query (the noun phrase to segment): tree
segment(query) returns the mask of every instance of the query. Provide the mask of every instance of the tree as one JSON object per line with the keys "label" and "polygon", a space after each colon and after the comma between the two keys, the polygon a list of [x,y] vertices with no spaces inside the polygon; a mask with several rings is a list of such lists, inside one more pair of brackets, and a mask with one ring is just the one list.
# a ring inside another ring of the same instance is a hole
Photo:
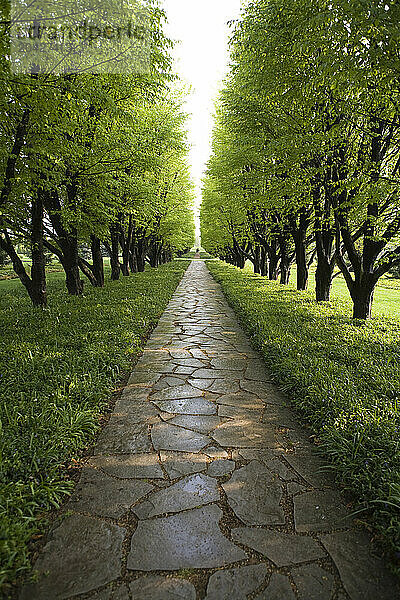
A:
{"label": "tree", "polygon": [[[253,214],[263,214],[264,225],[271,241],[289,231],[295,247],[298,289],[306,289],[309,263],[317,256],[316,295],[318,301],[328,301],[335,266],[339,265],[353,301],[353,317],[364,319],[370,317],[373,293],[377,280],[400,262],[399,150],[399,51],[395,41],[399,33],[399,5],[380,2],[367,8],[362,1],[336,0],[332,2],[296,0],[289,4],[279,0],[255,0],[247,5],[232,37],[231,46],[232,67],[222,94],[222,121],[230,136],[223,148],[215,147],[213,161],[222,161],[222,152],[240,156],[247,194],[253,197]],[[223,175],[209,172],[208,176],[223,182],[230,176],[230,194],[234,191],[235,181],[232,169]],[[281,266],[285,264],[284,238],[280,255]],[[243,222],[240,226],[242,235],[247,235],[248,225]],[[233,205],[234,201],[225,193],[226,203]],[[216,128],[222,127],[218,116]],[[214,190],[221,184],[214,182]]]}
{"label": "tree", "polygon": [[[58,257],[65,271],[68,293],[79,296],[83,290],[82,272],[95,287],[104,286],[104,272],[101,242],[108,249],[111,259],[113,280],[118,278],[121,267],[126,276],[131,271],[144,269],[147,254],[156,248],[156,263],[168,258],[180,244],[170,232],[163,237],[160,232],[164,217],[163,210],[180,215],[183,227],[185,244],[191,235],[193,221],[190,210],[192,195],[185,170],[186,151],[183,114],[171,86],[170,42],[163,34],[164,12],[149,1],[147,17],[150,68],[146,73],[122,75],[96,72],[17,74],[11,72],[8,51],[2,54],[0,86],[0,112],[2,116],[0,167],[0,248],[10,256],[15,270],[35,305],[46,305],[45,248]],[[32,257],[32,267],[30,275],[19,257],[16,245],[20,239],[29,241]],[[170,193],[175,175],[169,170],[169,181],[160,174],[175,161],[180,165],[176,176],[182,185],[182,194]],[[91,247],[91,261],[78,253],[83,243]],[[3,49],[7,50],[7,33],[2,38]],[[123,254],[122,266],[119,261],[120,246]],[[6,8],[4,22],[10,22]]]}

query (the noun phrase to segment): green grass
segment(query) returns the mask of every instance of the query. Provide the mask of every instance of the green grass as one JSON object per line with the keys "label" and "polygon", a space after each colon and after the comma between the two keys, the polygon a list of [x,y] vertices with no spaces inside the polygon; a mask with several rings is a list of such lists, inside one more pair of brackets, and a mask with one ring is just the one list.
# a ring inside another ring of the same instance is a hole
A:
{"label": "green grass", "polygon": [[[375,290],[372,313],[377,316],[386,316],[400,319],[400,279],[396,279],[388,277],[384,277],[379,280]],[[331,297],[334,299],[344,300],[345,302],[349,302],[349,294],[347,286],[342,276],[340,275],[335,277],[333,281]],[[309,290],[315,292],[315,267],[310,268],[309,285]],[[291,269],[290,286],[295,289],[296,285],[296,266]],[[245,272],[253,272],[253,267],[251,261],[246,261]],[[351,304],[349,304],[349,313],[351,313]]]}
{"label": "green grass", "polygon": [[[199,254],[200,254],[200,258],[201,260],[210,259],[211,257],[209,253],[204,251],[200,251]],[[192,259],[195,257],[196,253],[195,251],[189,251],[191,252],[187,252],[183,257],[184,258]]]}
{"label": "green grass", "polygon": [[[275,380],[280,383],[305,420],[309,422],[321,441],[321,447],[338,479],[353,494],[360,510],[359,517],[372,519],[376,527],[384,536],[395,557],[400,558],[400,320],[379,316],[379,310],[375,310],[376,317],[364,325],[356,325],[351,319],[351,302],[341,294],[337,283],[332,303],[316,304],[313,292],[299,292],[246,271],[242,271],[218,261],[208,261],[208,266],[215,279],[221,283],[225,294],[255,344],[260,350]],[[378,303],[384,306],[384,289]]]}
{"label": "green grass", "polygon": [[107,410],[112,392],[116,385],[130,369],[133,359],[140,354],[145,339],[158,321],[188,264],[185,260],[175,262],[114,282],[108,281],[104,289],[93,289],[86,283],[84,298],[70,297],[66,294],[63,274],[49,274],[49,308],[45,311],[32,308],[24,290],[17,280],[0,281],[0,361],[1,367],[0,418],[0,596],[7,593],[9,586],[29,569],[28,543],[33,534],[43,529],[44,524],[40,517],[49,508],[56,506],[71,492],[72,486],[63,467],[92,443],[99,429],[100,418]]}

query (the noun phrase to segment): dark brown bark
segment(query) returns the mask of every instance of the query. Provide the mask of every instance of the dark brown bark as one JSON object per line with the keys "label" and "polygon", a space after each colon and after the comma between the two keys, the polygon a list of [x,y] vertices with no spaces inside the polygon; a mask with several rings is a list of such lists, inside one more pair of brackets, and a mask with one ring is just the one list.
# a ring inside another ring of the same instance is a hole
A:
{"label": "dark brown bark", "polygon": [[4,178],[0,195],[0,207],[6,203],[10,194],[15,175],[16,164],[24,145],[30,116],[30,112],[27,108],[23,113],[20,121],[16,129],[15,137],[13,146],[6,162]]}
{"label": "dark brown bark", "polygon": [[279,275],[279,259],[277,239],[273,239],[268,247],[268,255],[269,261],[268,276],[269,280],[277,280]]}
{"label": "dark brown bark", "polygon": [[317,266],[315,275],[316,293],[316,298],[317,302],[329,301],[332,284],[333,273],[336,262],[334,248],[334,232],[331,227],[330,223],[331,217],[331,202],[329,188],[325,188],[325,199],[322,208],[321,189],[317,181],[313,191],[313,198],[315,217],[315,240],[316,246]]}
{"label": "dark brown bark", "polygon": [[298,232],[293,235],[293,237],[295,244],[295,251],[297,271],[297,289],[303,291],[307,289],[308,283],[308,268],[306,250],[306,242],[305,235],[303,235],[303,232]]}
{"label": "dark brown bark", "polygon": [[159,266],[161,250],[161,246],[160,242],[156,241],[154,241],[150,248],[148,252],[148,255],[151,267],[155,268]]}
{"label": "dark brown bark", "polygon": [[287,232],[283,231],[279,238],[280,270],[281,277],[280,278],[280,283],[286,285],[289,283],[290,274],[292,261],[291,257],[289,253],[289,246],[288,239],[289,235]]}
{"label": "dark brown bark", "polygon": [[259,274],[261,274],[261,248],[257,245],[254,249],[254,257],[252,262],[253,262],[254,273]]}
{"label": "dark brown bark", "polygon": [[32,302],[36,306],[46,306],[42,302],[44,296],[37,294],[37,290],[33,286],[32,281],[25,269],[22,261],[18,255],[10,237],[7,231],[3,231],[0,235],[0,248],[8,254],[12,262],[13,268],[27,292]]}
{"label": "dark brown bark", "polygon": [[110,228],[111,245],[110,249],[111,251],[110,255],[111,273],[111,280],[119,280],[121,271],[121,267],[119,259],[119,235],[120,237],[118,226],[112,225]]}
{"label": "dark brown bark", "polygon": [[91,235],[91,248],[93,268],[92,271],[95,277],[96,281],[96,287],[104,287],[104,265],[103,256],[101,250],[101,244],[100,239],[93,235]]}
{"label": "dark brown bark", "polygon": [[319,256],[315,275],[316,291],[316,298],[317,302],[329,301],[332,284],[333,266],[334,263],[330,263],[326,258],[325,254],[321,253],[321,256]]}
{"label": "dark brown bark", "polygon": [[[81,295],[83,291],[83,282],[80,278],[78,247],[78,234],[76,228],[72,227],[67,230],[61,218],[62,207],[57,192],[55,191],[44,196],[44,204],[53,227],[57,235],[55,241],[60,251],[56,253],[64,269],[66,277],[66,286],[69,294],[74,295]],[[68,198],[70,206],[73,206],[76,200],[77,190],[75,183],[71,183],[67,187]]]}
{"label": "dark brown bark", "polygon": [[308,272],[307,249],[307,231],[310,224],[310,210],[304,206],[298,212],[288,216],[291,232],[295,246],[295,255],[297,270],[297,289],[303,291],[307,289],[308,283]]}
{"label": "dark brown bark", "polygon": [[96,278],[93,272],[93,267],[86,260],[81,257],[79,257],[78,262],[79,267],[82,272],[88,279],[90,283],[93,287],[98,287],[97,283]]}
{"label": "dark brown bark", "polygon": [[79,259],[78,250],[78,241],[77,232],[73,227],[68,236],[66,243],[64,243],[62,264],[66,275],[66,285],[69,295],[81,295],[83,292],[83,282],[80,277]]}
{"label": "dark brown bark", "polygon": [[268,276],[269,264],[268,254],[265,247],[261,246],[260,265],[260,274],[263,276]]}
{"label": "dark brown bark", "polygon": [[136,273],[138,272],[138,268],[136,256],[136,253],[134,245],[131,248],[131,250],[129,256],[129,266],[131,273]]}
{"label": "dark brown bark", "polygon": [[354,283],[350,292],[353,302],[353,318],[365,320],[371,318],[372,307],[375,285],[375,279],[372,277],[364,274],[359,280]]}
{"label": "dark brown bark", "polygon": [[45,307],[47,303],[46,278],[44,247],[44,241],[43,220],[44,216],[43,197],[40,189],[37,196],[32,203],[31,212],[31,253],[32,257],[31,280],[32,289],[30,295],[32,301],[35,306],[41,306]]}

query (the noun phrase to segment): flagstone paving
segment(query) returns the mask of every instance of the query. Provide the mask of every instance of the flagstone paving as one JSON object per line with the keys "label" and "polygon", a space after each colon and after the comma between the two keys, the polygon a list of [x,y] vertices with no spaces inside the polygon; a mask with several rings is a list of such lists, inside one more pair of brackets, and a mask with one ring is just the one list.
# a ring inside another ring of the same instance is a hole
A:
{"label": "flagstone paving", "polygon": [[368,534],[356,528],[334,481],[320,468],[324,466],[280,391],[275,388],[262,361],[252,347],[203,262],[193,261],[151,338],[94,449],[94,456],[88,458],[75,493],[64,509],[36,563],[39,581],[23,589],[20,600],[298,600],[394,600],[400,598],[399,585],[373,551]]}

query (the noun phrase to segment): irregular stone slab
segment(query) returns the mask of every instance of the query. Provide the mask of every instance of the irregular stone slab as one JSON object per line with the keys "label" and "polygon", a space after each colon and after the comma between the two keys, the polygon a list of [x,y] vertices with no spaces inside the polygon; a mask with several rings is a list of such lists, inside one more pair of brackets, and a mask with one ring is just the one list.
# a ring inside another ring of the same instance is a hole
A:
{"label": "irregular stone slab", "polygon": [[240,455],[247,460],[257,460],[269,469],[273,473],[278,475],[286,481],[288,481],[296,477],[296,473],[291,470],[287,465],[279,460],[278,455],[282,456],[282,453],[271,449],[240,449]]}
{"label": "irregular stone slab", "polygon": [[128,385],[135,385],[139,384],[152,385],[161,377],[160,373],[149,372],[139,371],[134,370],[131,375],[128,381]]}
{"label": "irregular stone slab", "polygon": [[298,594],[299,600],[330,600],[331,598],[333,586],[333,579],[332,575],[315,564],[302,566],[298,569],[292,571],[292,576],[298,590]]}
{"label": "irregular stone slab", "polygon": [[196,600],[196,591],[193,585],[189,582],[179,578],[170,578],[158,576],[148,576],[139,578],[130,584],[130,591],[134,600]]}
{"label": "irregular stone slab", "polygon": [[210,446],[203,451],[204,454],[211,458],[220,458],[218,459],[228,458],[228,454],[224,449],[215,447],[214,446]]}
{"label": "irregular stone slab", "polygon": [[234,470],[235,466],[235,462],[228,460],[222,460],[218,459],[211,463],[208,468],[207,473],[209,476],[218,478],[230,474]]}
{"label": "irregular stone slab", "polygon": [[169,349],[169,352],[170,354],[174,359],[191,358],[191,353],[190,355],[189,350],[183,349]]}
{"label": "irregular stone slab", "polygon": [[295,481],[294,481],[287,483],[287,491],[289,495],[293,495],[298,493],[302,493],[306,491],[307,491],[307,487]]}
{"label": "irregular stone slab", "polygon": [[203,359],[207,360],[207,356],[201,349],[197,348],[190,348],[190,353],[194,358]]}
{"label": "irregular stone slab", "polygon": [[177,570],[185,568],[210,568],[224,566],[246,558],[246,554],[222,535],[218,523],[223,514],[220,508],[214,505],[204,507],[168,517],[144,521],[140,521],[132,539],[131,549],[127,562],[128,569],[144,571],[165,570]]}
{"label": "irregular stone slab", "polygon": [[216,379],[213,384],[206,390],[214,393],[221,394],[236,393],[239,389],[239,385],[238,381],[233,381],[229,378],[225,379]]}
{"label": "irregular stone slab", "polygon": [[160,391],[169,387],[172,387],[182,385],[184,382],[184,380],[177,377],[171,376],[165,376],[159,380],[153,387],[153,390]]}
{"label": "irregular stone slab", "polygon": [[248,360],[244,359],[231,357],[233,358],[216,358],[212,359],[211,363],[212,367],[218,369],[236,371],[244,371],[247,367]]}
{"label": "irregular stone slab", "polygon": [[299,563],[323,558],[325,554],[316,541],[309,537],[301,536],[263,529],[245,528],[232,529],[232,540],[253,549],[265,556],[279,567],[288,566]]}
{"label": "irregular stone slab", "polygon": [[262,397],[264,392],[265,387],[265,383],[262,381],[257,381],[246,379],[241,379],[240,382],[240,388],[245,391],[256,394],[257,396]]}
{"label": "irregular stone slab", "polygon": [[177,366],[195,368],[203,368],[204,364],[201,360],[190,357],[191,358],[176,359],[173,361]]}
{"label": "irregular stone slab", "polygon": [[[65,519],[58,528],[54,529],[50,534],[49,540],[33,567],[39,572],[39,582],[28,586],[23,589],[20,600],[64,600],[75,595],[87,593],[118,578],[121,573],[122,545],[125,536],[126,530],[120,527],[90,517],[74,515]],[[48,572],[48,576],[43,575]]]}
{"label": "irregular stone slab", "polygon": [[141,358],[140,359],[138,364],[143,364],[166,361],[170,360],[169,352],[164,349],[159,349],[155,350],[146,347]]}
{"label": "irregular stone slab", "polygon": [[264,364],[260,361],[256,359],[248,360],[248,366],[245,372],[245,379],[267,382],[270,381],[270,377],[268,373]]}
{"label": "irregular stone slab", "polygon": [[152,452],[147,454],[122,455],[108,456],[95,456],[90,459],[90,464],[105,471],[109,475],[123,479],[163,479],[164,475],[158,460],[158,455]]}
{"label": "irregular stone slab", "polygon": [[148,431],[148,426],[141,424],[133,424],[129,425],[125,423],[117,425],[114,421],[108,424],[102,432],[95,447],[95,454],[131,454],[147,452],[151,452],[151,446]]}
{"label": "irregular stone slab", "polygon": [[324,492],[316,491],[311,491],[294,497],[294,514],[296,530],[300,532],[319,531],[325,531],[330,529],[347,527],[349,523],[348,513],[339,494],[333,490]]}
{"label": "irregular stone slab", "polygon": [[218,405],[218,414],[220,417],[231,418],[247,421],[254,422],[261,422],[262,412],[260,409],[256,410],[252,409],[244,409],[240,407],[233,406],[227,405]]}
{"label": "irregular stone slab", "polygon": [[193,378],[189,378],[187,383],[194,387],[203,390],[205,390],[211,386],[214,380],[210,379]]}
{"label": "irregular stone slab", "polygon": [[131,596],[128,588],[124,583],[114,588],[110,587],[104,589],[96,593],[92,596],[90,596],[90,600],[131,600]]}
{"label": "irregular stone slab", "polygon": [[140,365],[139,362],[136,368],[136,372],[140,372],[145,373],[151,375],[154,373],[158,373],[159,377],[162,374],[172,373],[175,369],[175,365],[171,362],[161,362],[156,364],[150,365],[151,364],[145,365]]}
{"label": "irregular stone slab", "polygon": [[188,376],[192,375],[195,370],[194,368],[179,366],[181,367],[177,367],[174,371],[174,373]]}
{"label": "irregular stone slab", "polygon": [[290,583],[287,577],[281,574],[273,573],[271,576],[268,586],[263,592],[256,596],[255,600],[296,600],[296,598]]}
{"label": "irregular stone slab", "polygon": [[185,428],[200,432],[201,433],[208,433],[215,429],[219,425],[221,424],[221,419],[216,416],[198,416],[184,415],[180,415],[170,420],[170,423]]}
{"label": "irregular stone slab", "polygon": [[240,567],[233,569],[221,570],[211,575],[207,588],[207,594],[205,600],[243,600],[249,594],[255,591],[263,582],[267,574],[267,569],[263,564]]}
{"label": "irregular stone slab", "polygon": [[136,515],[141,519],[148,518],[167,513],[173,513],[194,508],[216,501],[220,499],[216,482],[211,478],[202,474],[194,474],[187,477],[168,487],[156,492],[150,496],[145,504],[146,506],[140,505],[133,509]]}
{"label": "irregular stone slab", "polygon": [[256,461],[252,461],[247,465],[234,472],[230,480],[222,485],[225,492],[227,494],[228,502],[234,512],[245,524],[254,525],[285,524],[285,519],[284,514],[280,504],[282,497],[282,485],[274,480],[269,471],[262,465]]}
{"label": "irregular stone slab", "polygon": [[344,587],[352,600],[393,600],[400,597],[399,581],[386,569],[384,563],[372,555],[373,548],[367,533],[356,531],[344,531],[320,536],[321,541],[333,559],[338,569]]}
{"label": "irregular stone slab", "polygon": [[209,437],[194,431],[188,430],[172,425],[167,422],[154,425],[151,432],[152,441],[155,449],[158,450],[168,450],[188,452],[198,452],[212,441]]}
{"label": "irregular stone slab", "polygon": [[[147,401],[133,401],[125,397],[117,401],[114,412],[110,419],[110,423],[112,426],[114,422],[121,423],[122,426],[125,423],[128,427],[131,424],[154,424],[157,420],[158,414],[154,405]],[[126,421],[122,421],[124,417]]]}
{"label": "irregular stone slab", "polygon": [[280,447],[274,432],[268,427],[260,423],[243,419],[238,419],[222,424],[212,435],[213,439],[222,446],[226,447],[247,448],[255,447],[258,448],[266,448],[270,447],[275,448]]}
{"label": "irregular stone slab", "polygon": [[189,474],[200,472],[205,470],[207,466],[207,458],[203,454],[199,454],[180,452],[161,452],[160,455],[161,461],[170,478],[173,479]]}
{"label": "irregular stone slab", "polygon": [[68,503],[68,509],[110,518],[117,519],[127,512],[131,506],[152,490],[155,488],[147,482],[139,481],[125,481],[114,479],[99,471],[89,468],[84,468],[79,482],[76,487],[73,495]]}
{"label": "irregular stone slab", "polygon": [[[276,427],[291,429],[295,429],[299,427],[298,422],[293,411],[285,407],[268,404],[263,412],[262,418],[262,422],[270,425]],[[269,401],[268,399],[265,401]]]}
{"label": "irregular stone slab", "polygon": [[265,405],[264,402],[255,396],[247,393],[240,392],[235,394],[226,394],[222,396],[217,399],[218,404],[233,406],[241,408],[245,410],[253,410],[264,409]]}
{"label": "irregular stone slab", "polygon": [[128,401],[132,404],[141,403],[139,402],[147,401],[148,397],[151,392],[152,386],[148,385],[144,386],[144,385],[139,386],[135,384],[130,385],[128,383],[122,391],[120,398],[117,402],[117,406],[120,399],[127,403]]}
{"label": "irregular stone slab", "polygon": [[174,400],[190,398],[194,398],[198,397],[202,395],[199,390],[187,384],[181,384],[183,385],[174,386],[160,391],[156,393],[151,396],[151,400],[155,402],[167,400]]}
{"label": "irregular stone slab", "polygon": [[217,406],[205,398],[200,397],[198,398],[183,399],[167,401],[157,401],[156,404],[162,411],[174,414],[191,415],[214,415],[217,411]]}
{"label": "irregular stone slab", "polygon": [[232,373],[225,371],[209,368],[198,368],[194,373],[193,378],[208,379],[216,379],[218,378],[225,379],[225,376],[228,380],[232,375]]}
{"label": "irregular stone slab", "polygon": [[[328,487],[334,484],[333,478],[323,471],[325,464],[310,448],[304,448],[300,449],[296,449],[295,453],[287,454],[286,459],[295,471],[299,473],[303,479],[313,486],[316,487]],[[290,433],[290,439],[292,436]]]}

